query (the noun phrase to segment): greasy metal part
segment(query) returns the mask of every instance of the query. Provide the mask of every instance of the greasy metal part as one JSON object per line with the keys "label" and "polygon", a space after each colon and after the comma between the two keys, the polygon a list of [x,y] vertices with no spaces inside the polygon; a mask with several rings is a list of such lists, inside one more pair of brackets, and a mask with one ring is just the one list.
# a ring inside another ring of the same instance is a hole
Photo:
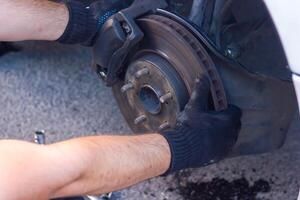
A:
{"label": "greasy metal part", "polygon": [[[126,120],[134,132],[150,132],[157,131],[174,126],[176,122],[176,117],[179,112],[183,110],[193,89],[195,78],[201,75],[209,76],[211,83],[211,94],[214,106],[216,110],[221,110],[226,108],[227,104],[225,93],[217,71],[214,64],[197,38],[186,28],[169,17],[157,15],[150,15],[136,20],[139,27],[144,33],[144,37],[135,51],[132,55],[127,64],[128,68],[123,80],[120,80],[113,88],[114,94],[122,112]],[[124,83],[130,82],[134,85],[134,89],[130,90],[123,94],[119,92]],[[137,116],[146,115],[147,120],[142,123],[135,123]],[[146,86],[150,86],[154,90],[152,95],[149,89],[148,94],[142,89]],[[145,102],[145,94],[149,96],[149,101]],[[145,68],[150,71],[146,74]],[[155,96],[159,97],[157,101]]]}

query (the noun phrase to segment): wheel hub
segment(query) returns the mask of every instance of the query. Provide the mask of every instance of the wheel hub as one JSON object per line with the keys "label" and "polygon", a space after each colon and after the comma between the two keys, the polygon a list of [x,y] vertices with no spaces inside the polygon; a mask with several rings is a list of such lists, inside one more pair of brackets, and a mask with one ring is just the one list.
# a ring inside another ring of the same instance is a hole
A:
{"label": "wheel hub", "polygon": [[159,131],[174,126],[176,122],[176,118],[179,112],[183,110],[193,89],[195,78],[202,75],[209,76],[211,83],[211,93],[212,105],[218,110],[225,108],[226,104],[226,99],[224,91],[216,69],[214,64],[197,38],[185,27],[168,16],[154,15],[150,15],[137,19],[137,23],[145,35],[143,39],[135,50],[131,52],[130,58],[128,60],[125,74],[123,79],[113,86],[113,91],[122,112],[126,120],[134,132],[152,132]]}
{"label": "wheel hub", "polygon": [[189,96],[188,92],[180,76],[166,60],[160,56],[151,52],[143,51],[138,54],[134,59],[135,61],[130,64],[127,70],[125,78],[125,84],[120,91],[124,93],[133,113],[136,113],[137,118],[133,121],[136,126],[143,126],[150,130],[162,129],[175,124],[174,117],[179,111],[183,109],[188,100]]}

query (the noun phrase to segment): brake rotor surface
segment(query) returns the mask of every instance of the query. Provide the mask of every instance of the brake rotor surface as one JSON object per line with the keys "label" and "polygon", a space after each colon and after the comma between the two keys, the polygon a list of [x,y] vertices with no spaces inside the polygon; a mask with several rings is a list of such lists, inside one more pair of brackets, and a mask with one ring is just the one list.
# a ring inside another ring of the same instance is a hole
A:
{"label": "brake rotor surface", "polygon": [[174,126],[176,122],[176,117],[179,112],[183,110],[188,101],[193,88],[196,77],[200,75],[205,75],[210,77],[212,102],[216,110],[221,110],[225,108],[227,104],[224,90],[217,71],[213,62],[195,36],[179,23],[165,16],[157,15],[148,15],[137,20],[137,23],[145,35],[142,41],[130,58],[127,67],[127,71],[123,80],[121,80],[113,86],[113,91],[120,108],[126,120],[133,131],[137,133],[142,132],[156,132]]}

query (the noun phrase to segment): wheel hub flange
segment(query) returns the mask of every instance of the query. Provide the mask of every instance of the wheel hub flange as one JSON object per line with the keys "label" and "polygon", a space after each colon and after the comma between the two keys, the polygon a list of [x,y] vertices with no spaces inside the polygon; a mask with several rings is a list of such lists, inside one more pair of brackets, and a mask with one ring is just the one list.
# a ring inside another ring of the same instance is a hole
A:
{"label": "wheel hub flange", "polygon": [[[143,126],[150,130],[158,131],[170,127],[174,125],[176,121],[174,117],[179,111],[183,109],[188,100],[189,96],[188,92],[183,82],[178,74],[167,60],[156,54],[149,52],[142,52],[136,57],[134,62],[128,67],[125,79],[125,84],[122,88],[130,88],[124,92],[132,111],[136,115],[135,122],[135,126]],[[127,87],[127,85],[133,86],[131,87]]]}

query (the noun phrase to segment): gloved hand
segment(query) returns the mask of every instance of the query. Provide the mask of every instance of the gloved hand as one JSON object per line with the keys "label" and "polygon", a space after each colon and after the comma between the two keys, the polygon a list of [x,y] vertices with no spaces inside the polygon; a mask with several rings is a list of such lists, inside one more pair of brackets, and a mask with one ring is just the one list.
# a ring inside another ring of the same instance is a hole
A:
{"label": "gloved hand", "polygon": [[88,46],[92,46],[94,41],[95,37],[102,26],[111,16],[115,14],[119,11],[131,5],[134,0],[95,0],[87,7],[86,2],[82,2],[77,0],[67,0],[63,3],[65,3],[69,11],[69,21],[65,31],[61,37],[57,41],[61,43],[68,44],[82,44]]}
{"label": "gloved hand", "polygon": [[125,8],[130,6],[134,0],[97,0],[90,5],[90,17],[94,19],[94,23],[96,23],[97,29],[96,27],[97,30],[94,35],[93,35],[89,41],[87,41],[86,45],[90,46],[94,44],[93,43],[97,33],[108,19],[113,15]]}
{"label": "gloved hand", "polygon": [[176,127],[173,129],[164,131],[161,133],[169,143],[171,152],[171,158],[172,158],[170,167],[166,174],[174,172],[182,169],[199,167],[214,163],[225,157],[230,151],[236,142],[241,125],[240,119],[242,114],[240,109],[237,107],[230,104],[226,110],[219,112],[213,111],[208,109],[208,98],[210,86],[208,78],[202,77],[196,81],[194,92],[192,93],[191,98],[185,109],[178,117]]}

